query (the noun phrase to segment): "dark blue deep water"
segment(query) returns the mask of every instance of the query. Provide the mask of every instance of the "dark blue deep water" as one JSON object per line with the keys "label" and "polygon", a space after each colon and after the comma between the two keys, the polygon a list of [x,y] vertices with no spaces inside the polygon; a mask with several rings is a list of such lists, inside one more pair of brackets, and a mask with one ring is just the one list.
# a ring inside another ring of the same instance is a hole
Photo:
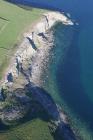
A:
{"label": "dark blue deep water", "polygon": [[52,9],[63,11],[66,13],[70,13],[71,14],[71,18],[79,23],[79,26],[65,26],[60,23],[56,25],[55,24],[54,33],[54,38],[55,36],[54,42],[55,46],[52,52],[50,52],[54,54],[50,56],[51,58],[50,65],[48,69],[47,74],[49,78],[46,79],[46,83],[43,87],[51,94],[55,101],[61,105],[68,116],[69,116],[71,125],[75,128],[77,135],[81,136],[81,139],[86,140],[93,140],[93,0],[37,0],[27,0],[21,1],[23,0],[18,0],[18,2],[22,2],[26,4],[33,5],[37,7],[47,8]]}

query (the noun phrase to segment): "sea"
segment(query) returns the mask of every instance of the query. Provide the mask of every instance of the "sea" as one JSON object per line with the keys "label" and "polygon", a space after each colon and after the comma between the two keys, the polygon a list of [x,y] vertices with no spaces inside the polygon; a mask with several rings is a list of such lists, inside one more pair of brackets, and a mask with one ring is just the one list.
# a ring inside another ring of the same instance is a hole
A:
{"label": "sea", "polygon": [[69,17],[76,23],[78,23],[77,25],[71,26],[66,26],[61,23],[56,24],[53,28],[54,38],[54,45],[53,49],[50,54],[50,59],[46,74],[45,75],[45,82],[43,86],[43,87],[52,97],[55,101],[56,103],[60,105],[67,116],[68,116],[70,125],[74,129],[77,136],[82,140],[93,140],[93,0],[37,0],[19,0],[17,1],[22,2],[28,5],[53,10],[57,10],[61,12],[63,12]]}

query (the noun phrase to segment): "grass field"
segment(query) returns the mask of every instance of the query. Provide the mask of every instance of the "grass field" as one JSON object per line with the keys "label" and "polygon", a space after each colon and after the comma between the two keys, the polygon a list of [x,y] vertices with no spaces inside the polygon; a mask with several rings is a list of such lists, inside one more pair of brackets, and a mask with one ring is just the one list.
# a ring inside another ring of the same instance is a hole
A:
{"label": "grass field", "polygon": [[12,130],[5,133],[1,133],[0,136],[0,140],[53,140],[53,138],[50,133],[49,130],[47,122],[45,122],[39,119],[35,119],[37,120],[30,121],[24,124],[13,129]]}
{"label": "grass field", "polygon": [[[7,66],[9,64],[9,60],[12,56],[16,47],[15,43],[16,44],[20,43],[20,40],[21,42],[23,32],[27,30],[31,24],[32,23],[40,18],[40,17],[45,10],[31,8],[33,9],[29,10],[28,10],[9,3],[2,0],[0,0],[0,78],[2,77],[4,70]],[[53,138],[50,133],[48,126],[48,122],[38,119],[34,119],[34,120],[26,122],[15,127],[16,128],[10,128],[12,129],[5,132],[1,132],[0,135],[0,140],[53,140]]]}
{"label": "grass field", "polygon": [[[45,10],[37,9],[32,8],[31,10],[27,10],[23,8],[21,8],[15,5],[9,3],[2,0],[0,0],[0,78],[2,78],[3,73],[5,68],[6,68],[9,63],[9,61],[13,54],[15,49],[16,49],[16,44],[20,43],[20,40],[21,42],[23,32],[26,31],[31,24],[32,23],[40,18],[40,17]],[[50,133],[48,126],[48,122],[38,119],[34,119],[34,120],[27,122],[26,122],[14,128],[10,128],[12,129],[5,132],[0,133],[0,140],[53,140],[53,138]]]}
{"label": "grass field", "polygon": [[23,8],[21,8],[15,5],[9,3],[2,0],[0,0],[0,79],[2,76],[3,72],[5,68],[8,64],[9,61],[6,60],[9,60],[13,53],[14,49],[16,45],[20,40],[22,38],[22,34],[25,30],[26,29],[30,26],[32,22],[37,20],[42,14],[44,11],[45,10],[37,9],[32,8],[32,10],[27,10]]}

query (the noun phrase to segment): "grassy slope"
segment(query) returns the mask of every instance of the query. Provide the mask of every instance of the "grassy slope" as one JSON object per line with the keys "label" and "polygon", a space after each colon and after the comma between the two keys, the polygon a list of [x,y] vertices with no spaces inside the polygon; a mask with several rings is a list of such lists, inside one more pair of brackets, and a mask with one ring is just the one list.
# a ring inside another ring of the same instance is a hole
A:
{"label": "grassy slope", "polygon": [[38,9],[26,10],[15,5],[11,4],[7,2],[5,2],[2,0],[0,0],[0,77],[2,76],[2,72],[4,69],[7,63],[7,57],[11,56],[12,54],[11,55],[13,48],[14,50],[14,45],[19,41],[24,30],[27,26],[31,25],[31,23],[39,18],[44,11],[45,10]]}
{"label": "grassy slope", "polygon": [[[2,74],[2,72],[6,66],[7,62],[7,58],[9,58],[10,53],[11,52],[9,51],[14,49],[14,45],[19,41],[24,30],[28,25],[31,25],[31,23],[39,18],[44,11],[45,10],[35,9],[29,11],[21,8],[15,5],[13,5],[9,3],[5,2],[1,0],[0,1],[0,78]],[[47,122],[45,122],[39,119],[35,119],[37,120],[30,121],[24,124],[18,126],[13,129],[9,130],[8,132],[0,133],[0,140],[53,140],[53,139],[49,131],[48,125]]]}
{"label": "grassy slope", "polygon": [[53,140],[53,138],[50,133],[49,130],[47,123],[48,122],[45,122],[39,119],[37,119],[32,121],[31,121],[17,127],[12,130],[5,133],[0,134],[0,140]]}

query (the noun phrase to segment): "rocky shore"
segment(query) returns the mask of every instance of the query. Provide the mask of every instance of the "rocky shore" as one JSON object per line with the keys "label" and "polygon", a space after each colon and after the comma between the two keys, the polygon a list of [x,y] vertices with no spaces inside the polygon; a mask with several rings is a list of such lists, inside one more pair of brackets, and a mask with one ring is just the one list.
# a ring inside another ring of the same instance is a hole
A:
{"label": "rocky shore", "polygon": [[[26,108],[28,108],[29,110],[30,98],[24,93],[20,94],[22,93],[19,92],[14,95],[13,92],[17,89],[24,89],[24,91],[32,92],[31,93],[31,95],[33,99],[40,103],[43,107],[53,119],[60,134],[62,133],[63,138],[66,140],[76,140],[75,136],[68,123],[66,117],[59,107],[55,104],[50,95],[45,92],[43,88],[42,90],[42,85],[44,81],[42,77],[43,72],[47,69],[47,66],[49,59],[50,52],[54,46],[53,43],[53,35],[52,28],[57,22],[61,22],[66,25],[72,26],[73,22],[62,14],[58,12],[48,12],[43,15],[43,17],[39,23],[34,27],[30,33],[25,33],[24,35],[24,39],[20,46],[19,47],[15,55],[12,63],[9,67],[4,79],[2,81],[1,88],[5,89],[9,89],[8,90],[9,93],[7,97],[10,99],[12,99],[8,97],[15,97],[17,100],[17,104],[18,102],[19,104],[18,99],[20,99],[21,103],[18,109],[18,106],[12,107],[8,110],[9,109],[1,109],[0,116],[1,120],[8,122],[21,119],[27,112]],[[2,96],[2,92],[1,91],[1,96],[3,100],[0,101],[2,102],[6,102],[6,98],[5,101]],[[23,114],[22,111],[25,109],[26,110]],[[23,99],[25,103],[22,103]]]}

